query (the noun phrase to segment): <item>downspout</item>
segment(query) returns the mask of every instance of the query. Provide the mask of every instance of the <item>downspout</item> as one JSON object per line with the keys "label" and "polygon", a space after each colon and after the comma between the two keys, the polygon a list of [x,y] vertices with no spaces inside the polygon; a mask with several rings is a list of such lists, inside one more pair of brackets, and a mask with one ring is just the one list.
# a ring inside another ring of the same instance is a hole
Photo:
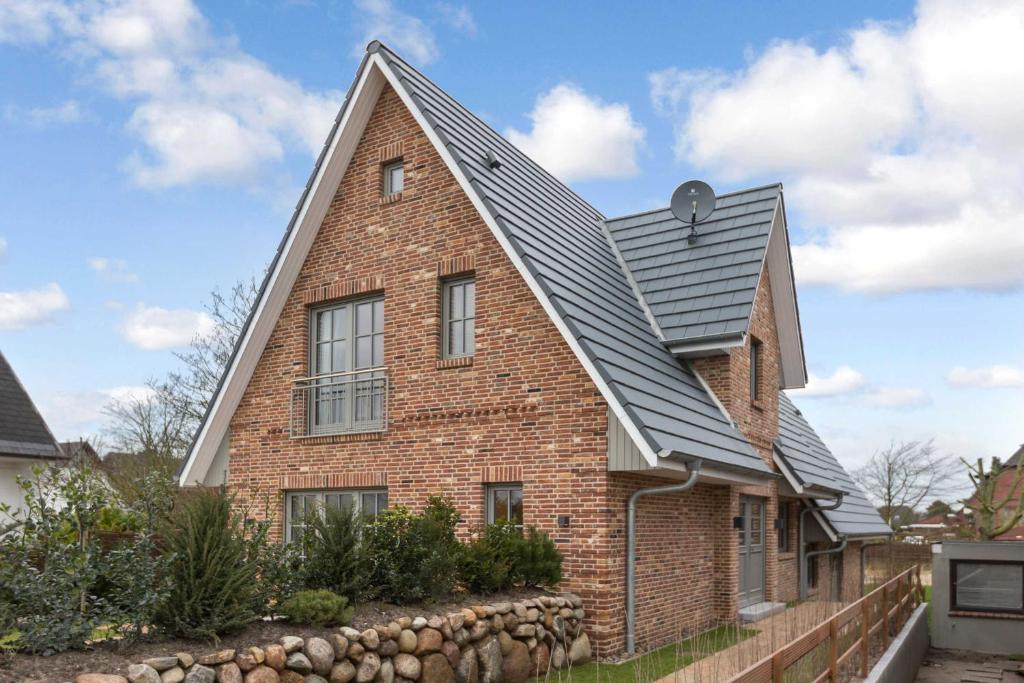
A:
{"label": "downspout", "polygon": [[688,464],[689,475],[686,481],[678,484],[653,487],[637,490],[629,498],[627,512],[626,602],[626,651],[628,656],[635,654],[635,597],[636,581],[635,574],[636,552],[636,509],[638,500],[642,497],[675,493],[687,491],[694,486],[697,482],[701,466],[701,460],[695,460]]}
{"label": "downspout", "polygon": [[805,548],[804,535],[805,537],[805,515],[813,510],[826,511],[837,509],[842,504],[843,498],[843,494],[841,491],[837,496],[836,500],[830,506],[816,507],[812,507],[809,503],[800,512],[798,524],[798,553],[799,599],[806,599],[808,590],[807,579],[807,568],[806,563],[809,556]]}

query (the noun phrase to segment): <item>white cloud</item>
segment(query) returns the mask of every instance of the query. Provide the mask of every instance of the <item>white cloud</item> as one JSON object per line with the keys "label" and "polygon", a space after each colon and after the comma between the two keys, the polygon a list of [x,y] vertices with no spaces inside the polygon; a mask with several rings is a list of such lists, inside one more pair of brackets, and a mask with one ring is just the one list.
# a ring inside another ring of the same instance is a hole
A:
{"label": "white cloud", "polygon": [[0,43],[25,44],[37,44],[49,41],[58,27],[73,24],[75,19],[74,14],[65,3],[58,0],[5,0],[0,6]]}
{"label": "white cloud", "polygon": [[604,103],[571,83],[561,83],[537,98],[534,110],[528,115],[534,125],[528,134],[512,128],[505,130],[506,137],[550,172],[564,181],[632,176],[638,171],[636,154],[645,137],[645,129],[634,120],[628,105],[619,103]]}
{"label": "white cloud", "polygon": [[473,16],[467,5],[456,5],[443,2],[438,4],[438,8],[444,21],[453,29],[472,37],[476,37],[478,29]]}
{"label": "white cloud", "polygon": [[87,262],[89,267],[103,279],[114,282],[138,282],[138,275],[128,269],[127,262],[122,259],[103,257],[91,257]]}
{"label": "white cloud", "polygon": [[68,297],[57,283],[49,283],[46,287],[34,290],[0,292],[0,329],[20,329],[51,320],[54,314],[68,308],[70,304]]}
{"label": "white cloud", "polygon": [[[139,185],[164,186],[198,182],[248,182],[266,165],[296,148],[313,155],[318,153],[343,96],[337,91],[309,91],[241,50],[233,37],[216,35],[191,0],[116,0],[104,3],[46,3],[47,12],[30,10],[0,11],[0,42],[47,43],[87,70],[100,89],[134,106],[126,128],[142,145],[125,165]],[[16,41],[24,30],[34,36],[31,41]]]}
{"label": "white cloud", "polygon": [[809,372],[807,385],[803,389],[793,390],[794,395],[802,397],[828,397],[854,393],[863,389],[866,385],[866,379],[860,372],[848,366],[838,366],[831,375],[823,377]]}
{"label": "white cloud", "polygon": [[903,408],[920,407],[930,403],[930,399],[924,391],[918,388],[900,387],[877,387],[869,391],[865,397],[868,404],[874,406],[884,408]]}
{"label": "white cloud", "polygon": [[790,212],[811,229],[808,243],[793,245],[795,270],[802,282],[870,292],[947,288],[1004,288],[1024,286],[1024,197],[1018,190],[1024,182],[1024,89],[1024,4],[994,1],[974,3],[968,13],[954,0],[920,0],[913,21],[906,25],[871,23],[850,31],[842,43],[820,51],[802,42],[776,41],[741,70],[729,73],[669,69],[649,76],[653,104],[675,122],[677,156],[732,180],[762,182],[768,175],[785,179]]}
{"label": "white cloud", "polygon": [[32,126],[41,128],[56,125],[65,125],[80,121],[83,117],[83,113],[77,101],[73,100],[68,100],[60,104],[50,107],[38,107],[26,108],[10,105],[4,106],[3,115],[5,120],[17,122],[24,122]]}
{"label": "white cloud", "polygon": [[356,0],[355,5],[359,11],[364,39],[353,48],[356,56],[362,56],[368,43],[375,39],[380,41],[399,52],[415,64],[423,66],[435,61],[440,54],[433,32],[422,20],[398,9],[391,0]]}
{"label": "white cloud", "polygon": [[7,253],[7,243],[4,238],[0,237],[0,262],[6,257]]}
{"label": "white cloud", "polygon": [[1008,365],[994,365],[987,367],[976,368],[954,367],[949,373],[948,380],[953,386],[964,387],[1001,388],[1024,387],[1024,369]]}
{"label": "white cloud", "polygon": [[70,440],[99,432],[107,419],[104,409],[113,402],[135,399],[145,400],[155,392],[149,387],[142,385],[123,385],[103,389],[84,391],[60,391],[43,398],[40,405],[41,412],[58,440]]}
{"label": "white cloud", "polygon": [[123,320],[120,329],[122,336],[130,343],[144,350],[160,350],[186,346],[197,336],[208,334],[215,328],[215,321],[205,312],[183,309],[166,309],[159,307],[146,307],[141,304]]}

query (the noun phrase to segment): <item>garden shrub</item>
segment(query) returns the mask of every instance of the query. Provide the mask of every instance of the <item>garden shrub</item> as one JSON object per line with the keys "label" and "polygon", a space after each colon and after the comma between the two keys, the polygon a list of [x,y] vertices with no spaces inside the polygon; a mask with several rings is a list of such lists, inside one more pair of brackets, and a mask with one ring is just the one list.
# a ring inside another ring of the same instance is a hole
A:
{"label": "garden shrub", "polygon": [[255,576],[252,594],[252,611],[258,616],[270,616],[274,614],[281,603],[303,587],[302,572],[302,557],[298,548],[293,544],[283,544],[269,539],[271,522],[262,520],[251,523],[246,539],[246,561],[254,567]]}
{"label": "garden shrub", "polygon": [[324,589],[298,591],[281,604],[281,613],[292,622],[317,626],[338,625],[344,626],[350,624],[355,611],[346,597]]}
{"label": "garden shrub", "polygon": [[513,568],[514,580],[529,587],[554,586],[560,582],[562,575],[562,557],[549,535],[531,526],[527,531],[515,544],[516,549]]}
{"label": "garden shrub", "polygon": [[398,604],[404,604],[428,598],[441,598],[450,593],[455,583],[461,546],[455,536],[455,529],[461,518],[449,499],[441,496],[431,496],[423,513],[415,514],[400,505],[381,512],[363,531],[370,568],[370,585],[374,596]]}
{"label": "garden shrub", "polygon": [[364,595],[367,587],[368,564],[361,539],[362,533],[362,520],[352,508],[326,507],[315,511],[306,518],[306,530],[302,540],[304,560],[302,566],[302,575],[304,586],[309,589],[325,589],[344,596],[351,602],[356,602]]}
{"label": "garden shrub", "polygon": [[232,498],[221,488],[215,492],[201,491],[185,497],[163,534],[166,551],[173,554],[169,566],[170,588],[167,599],[158,611],[157,622],[178,637],[217,639],[218,635],[240,629],[256,617],[254,609],[257,573],[256,564],[249,561],[247,544],[242,522],[232,511]]}

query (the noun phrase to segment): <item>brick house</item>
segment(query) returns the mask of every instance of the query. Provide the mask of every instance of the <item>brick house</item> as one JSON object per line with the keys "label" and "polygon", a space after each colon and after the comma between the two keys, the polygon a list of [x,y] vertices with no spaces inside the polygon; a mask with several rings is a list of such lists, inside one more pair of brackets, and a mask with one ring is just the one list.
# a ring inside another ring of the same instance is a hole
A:
{"label": "brick house", "polygon": [[[302,532],[302,512],[314,504],[351,504],[370,515],[391,504],[421,507],[431,492],[451,495],[469,528],[486,521],[508,519],[547,530],[565,556],[564,586],[585,597],[591,636],[606,655],[630,646],[624,621],[628,567],[633,570],[636,645],[647,648],[748,611],[763,612],[798,596],[798,545],[836,552],[808,559],[810,592],[824,593],[830,575],[851,594],[859,577],[861,541],[890,533],[781,389],[804,386],[806,377],[781,185],[723,195],[693,245],[686,240],[688,228],[665,210],[612,219],[603,216],[386,47],[371,42],[181,472],[182,485],[227,484],[243,501],[267,492],[282,497],[270,514],[285,542]],[[634,530],[627,523],[631,497],[637,492]],[[636,563],[626,560],[632,538]]]}

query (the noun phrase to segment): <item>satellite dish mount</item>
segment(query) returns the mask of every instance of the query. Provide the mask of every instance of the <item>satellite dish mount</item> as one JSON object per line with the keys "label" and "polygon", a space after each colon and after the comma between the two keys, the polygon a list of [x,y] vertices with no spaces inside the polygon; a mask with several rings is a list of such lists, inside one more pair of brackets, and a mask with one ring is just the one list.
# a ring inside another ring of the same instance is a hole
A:
{"label": "satellite dish mount", "polygon": [[716,208],[716,197],[712,188],[705,182],[698,180],[691,180],[680,185],[673,193],[670,206],[673,215],[681,221],[689,223],[690,227],[690,232],[687,238],[688,244],[692,245],[696,243],[699,236],[696,226],[706,220]]}

